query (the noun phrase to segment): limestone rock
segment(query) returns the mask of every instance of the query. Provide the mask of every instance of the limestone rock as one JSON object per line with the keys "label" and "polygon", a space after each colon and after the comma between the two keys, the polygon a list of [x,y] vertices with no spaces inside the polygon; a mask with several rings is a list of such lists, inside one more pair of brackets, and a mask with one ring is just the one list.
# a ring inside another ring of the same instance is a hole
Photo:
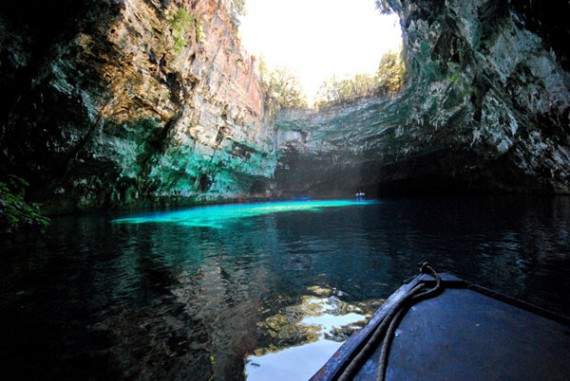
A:
{"label": "limestone rock", "polygon": [[[13,96],[8,97],[2,137],[4,171],[21,174],[31,179],[37,196],[57,209],[84,209],[138,204],[159,199],[195,200],[249,196],[256,182],[271,175],[275,164],[272,127],[264,120],[263,96],[254,59],[241,48],[226,2],[213,0],[196,1],[140,0],[106,1],[85,0],[79,6],[77,11],[61,17],[66,27],[48,41],[25,43],[26,39],[38,39],[42,28],[31,25],[10,29],[10,46],[2,47],[2,65],[12,64]],[[0,18],[1,29],[10,28],[10,17]],[[16,9],[8,14],[14,21],[26,9]],[[67,2],[61,0],[52,6],[64,8]]]}
{"label": "limestone rock", "polygon": [[[403,92],[394,99],[375,97],[314,112],[292,112],[282,114],[276,127],[282,137],[279,148],[285,151],[277,168],[275,188],[286,194],[302,194],[350,196],[360,189],[369,194],[442,192],[467,190],[563,193],[569,193],[570,159],[569,137],[570,77],[564,67],[569,55],[562,48],[556,51],[545,41],[550,35],[529,25],[537,22],[532,11],[506,1],[477,0],[466,3],[458,0],[416,1],[395,0],[389,2],[401,17],[409,82]],[[569,6],[558,1],[561,12]]]}
{"label": "limestone rock", "polygon": [[570,13],[570,4],[564,0],[544,2],[517,2],[505,0],[387,0],[400,17],[409,79],[401,93],[393,98],[373,97],[320,110],[286,110],[273,121],[264,108],[265,99],[254,59],[241,48],[230,0],[52,0],[24,0],[0,4],[0,174],[15,174],[32,182],[32,197],[55,211],[164,204],[272,195],[351,196],[361,189],[370,196],[405,192],[491,191],[569,193],[570,157],[570,56],[567,46],[570,31],[557,15]]}

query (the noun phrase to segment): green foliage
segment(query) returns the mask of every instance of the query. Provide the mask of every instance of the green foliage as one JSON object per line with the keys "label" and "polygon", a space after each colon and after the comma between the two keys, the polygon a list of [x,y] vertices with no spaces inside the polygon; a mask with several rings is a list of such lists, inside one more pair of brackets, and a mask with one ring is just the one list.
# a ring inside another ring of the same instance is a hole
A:
{"label": "green foliage", "polygon": [[394,51],[390,51],[383,55],[379,64],[377,75],[378,87],[383,93],[392,94],[398,93],[404,83],[405,77],[405,65],[403,60],[401,51],[396,52]]}
{"label": "green foliage", "polygon": [[195,32],[195,36],[197,41],[201,42],[205,41],[205,37],[200,20],[186,11],[184,8],[179,8],[170,21],[173,29],[174,48],[176,53],[180,53],[186,46],[186,37],[188,33]]}
{"label": "green foliage", "polygon": [[369,96],[374,94],[389,95],[393,95],[399,92],[405,80],[405,66],[400,52],[395,52],[391,51],[384,54],[379,64],[378,70],[375,75],[359,74],[352,77],[341,79],[337,77],[333,77],[325,81],[321,86],[318,93],[319,102],[318,106],[352,101],[362,97]]}
{"label": "green foliage", "polygon": [[25,190],[29,185],[25,180],[16,176],[9,176],[7,182],[0,181],[0,232],[14,232],[25,227],[38,227],[43,230],[49,224],[49,219],[41,215],[39,205],[34,203],[29,203],[25,201]]}
{"label": "green foliage", "polygon": [[266,95],[266,106],[270,112],[274,113],[285,108],[307,108],[307,101],[298,77],[288,68],[283,66],[272,68],[270,69],[266,64],[263,59],[260,59],[260,65],[259,65],[263,89]]}
{"label": "green foliage", "polygon": [[355,100],[356,99],[373,94],[377,88],[377,80],[374,75],[358,74],[352,77],[342,79],[335,76],[324,81],[319,90],[317,96],[319,100],[318,104],[321,106],[330,103],[338,103]]}

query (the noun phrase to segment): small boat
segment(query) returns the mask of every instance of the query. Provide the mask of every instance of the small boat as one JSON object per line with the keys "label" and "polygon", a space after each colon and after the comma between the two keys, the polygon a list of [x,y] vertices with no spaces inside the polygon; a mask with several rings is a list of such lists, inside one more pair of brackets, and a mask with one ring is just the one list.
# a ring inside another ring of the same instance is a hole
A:
{"label": "small boat", "polygon": [[450,274],[438,274],[425,262],[420,274],[404,284],[378,309],[365,327],[351,336],[317,373],[312,377],[311,381],[334,380],[566,380],[570,380],[570,319],[477,285],[471,284]]}

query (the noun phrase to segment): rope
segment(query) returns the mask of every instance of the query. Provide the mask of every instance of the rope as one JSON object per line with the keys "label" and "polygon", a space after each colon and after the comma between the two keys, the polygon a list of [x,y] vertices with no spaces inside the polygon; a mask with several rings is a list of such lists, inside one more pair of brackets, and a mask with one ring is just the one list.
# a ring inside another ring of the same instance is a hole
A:
{"label": "rope", "polygon": [[341,372],[336,379],[338,381],[351,381],[366,361],[378,347],[382,343],[377,375],[377,380],[380,381],[384,380],[385,376],[390,346],[396,329],[401,319],[409,307],[418,302],[433,296],[437,293],[441,291],[441,277],[427,262],[423,262],[420,268],[421,273],[430,273],[436,278],[436,284],[432,289],[424,290],[425,284],[421,282],[415,286],[401,299],[397,302],[387,315],[364,342],[354,357],[350,359],[346,367]]}
{"label": "rope", "polygon": [[427,262],[423,262],[420,268],[420,272],[425,274],[429,271],[436,279],[436,285],[432,288],[425,291],[419,294],[412,296],[410,305],[405,308],[401,308],[390,323],[382,344],[378,367],[376,381],[383,381],[385,378],[387,367],[389,352],[393,339],[395,336],[395,331],[408,308],[422,300],[435,296],[437,293],[441,292],[441,277]]}

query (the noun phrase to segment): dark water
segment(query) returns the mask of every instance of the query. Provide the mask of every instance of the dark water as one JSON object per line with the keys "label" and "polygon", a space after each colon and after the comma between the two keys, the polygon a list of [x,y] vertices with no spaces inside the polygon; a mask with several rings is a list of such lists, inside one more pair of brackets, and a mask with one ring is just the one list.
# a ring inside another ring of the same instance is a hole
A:
{"label": "dark water", "polygon": [[378,204],[262,215],[230,221],[221,228],[184,226],[173,224],[111,224],[112,215],[55,218],[45,237],[23,237],[4,242],[0,262],[0,367],[3,380],[241,380],[245,355],[266,343],[258,323],[286,306],[298,303],[311,285],[334,287],[346,292],[345,301],[354,302],[388,296],[402,280],[417,273],[417,263],[425,259],[438,269],[562,313],[570,314],[570,198],[493,197],[489,198],[454,198],[383,201]]}

